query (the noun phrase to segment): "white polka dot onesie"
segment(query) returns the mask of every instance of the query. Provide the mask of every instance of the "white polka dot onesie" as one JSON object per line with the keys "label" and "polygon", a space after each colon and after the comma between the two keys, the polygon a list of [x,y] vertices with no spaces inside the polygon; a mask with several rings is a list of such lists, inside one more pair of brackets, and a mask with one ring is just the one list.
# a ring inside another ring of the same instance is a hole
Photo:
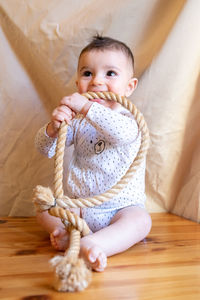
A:
{"label": "white polka dot onesie", "polygon": [[[74,154],[67,173],[66,182],[66,186],[68,195],[73,198],[95,196],[103,193],[115,185],[128,170],[133,160],[137,155],[141,142],[141,134],[139,133],[137,124],[134,118],[130,112],[122,107],[118,111],[114,111],[109,108],[106,108],[98,103],[93,103],[84,119],[82,115],[78,115],[72,122],[72,125],[68,126],[66,146],[74,145]],[[82,216],[86,221],[91,230],[94,232],[108,225],[118,210],[128,206],[138,206],[144,208],[145,198],[145,159],[135,173],[132,179],[120,193],[107,202],[93,208],[85,208],[81,209]],[[39,130],[36,136],[35,141],[36,146],[39,151],[50,158],[54,156],[55,152],[57,139],[48,137],[45,126]]]}

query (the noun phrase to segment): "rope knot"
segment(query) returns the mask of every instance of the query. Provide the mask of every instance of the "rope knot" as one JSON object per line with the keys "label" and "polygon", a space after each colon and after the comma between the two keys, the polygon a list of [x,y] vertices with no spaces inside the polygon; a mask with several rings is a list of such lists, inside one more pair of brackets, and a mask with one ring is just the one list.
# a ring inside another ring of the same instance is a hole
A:
{"label": "rope knot", "polygon": [[48,187],[44,187],[40,185],[39,185],[35,187],[34,192],[33,202],[35,206],[36,210],[40,212],[48,210],[51,208],[56,206],[56,200],[51,189]]}

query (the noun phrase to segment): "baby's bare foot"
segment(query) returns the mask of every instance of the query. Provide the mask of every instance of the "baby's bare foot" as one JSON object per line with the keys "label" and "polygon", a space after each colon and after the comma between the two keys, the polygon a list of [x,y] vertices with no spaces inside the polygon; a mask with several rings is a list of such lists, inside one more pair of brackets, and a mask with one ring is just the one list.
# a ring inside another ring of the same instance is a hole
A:
{"label": "baby's bare foot", "polygon": [[57,250],[64,251],[68,247],[69,243],[69,238],[68,234],[66,230],[61,228],[56,228],[50,235],[50,240],[53,247]]}
{"label": "baby's bare foot", "polygon": [[104,271],[107,265],[107,259],[106,255],[100,247],[96,245],[89,239],[87,239],[86,237],[81,240],[81,255],[85,260],[88,265],[94,270],[100,272]]}

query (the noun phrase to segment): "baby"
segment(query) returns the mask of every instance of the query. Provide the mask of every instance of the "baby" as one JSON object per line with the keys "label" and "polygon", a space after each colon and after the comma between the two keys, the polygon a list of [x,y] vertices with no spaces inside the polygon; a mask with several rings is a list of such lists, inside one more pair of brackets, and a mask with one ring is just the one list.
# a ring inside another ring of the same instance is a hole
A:
{"label": "baby", "polygon": [[[141,136],[136,122],[132,114],[118,103],[113,101],[98,99],[89,100],[80,94],[90,91],[95,92],[102,92],[106,91],[115,93],[121,96],[130,97],[137,85],[137,80],[134,76],[134,59],[131,50],[123,43],[108,37],[96,36],[82,51],[79,57],[76,81],[78,92],[63,98],[57,108],[53,111],[50,122],[38,131],[35,142],[39,151],[49,157],[54,157],[58,132],[61,122],[67,121],[68,127],[66,146],[74,145],[74,154],[68,170],[66,182],[67,194],[73,198],[84,198],[104,193],[115,185],[127,171],[138,152],[141,142]],[[107,257],[124,251],[145,238],[151,229],[151,219],[145,208],[145,159],[126,187],[109,201],[93,208],[71,209],[85,219],[91,230],[90,234],[81,239],[81,255],[94,271],[103,271],[107,264]],[[37,213],[37,220],[50,234],[51,243],[57,250],[65,250],[68,245],[68,235],[61,220],[50,215],[46,212]]]}

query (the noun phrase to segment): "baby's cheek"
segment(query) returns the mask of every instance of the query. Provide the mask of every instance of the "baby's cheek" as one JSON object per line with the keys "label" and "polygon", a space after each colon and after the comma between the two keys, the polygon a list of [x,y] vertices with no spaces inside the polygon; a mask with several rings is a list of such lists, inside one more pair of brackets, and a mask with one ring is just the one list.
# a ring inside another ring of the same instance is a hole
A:
{"label": "baby's cheek", "polygon": [[120,96],[124,96],[125,95],[125,91],[119,84],[115,86],[113,86],[110,90],[110,91]]}
{"label": "baby's cheek", "polygon": [[77,82],[78,93],[79,92],[81,94],[88,92],[88,83],[86,82]]}

